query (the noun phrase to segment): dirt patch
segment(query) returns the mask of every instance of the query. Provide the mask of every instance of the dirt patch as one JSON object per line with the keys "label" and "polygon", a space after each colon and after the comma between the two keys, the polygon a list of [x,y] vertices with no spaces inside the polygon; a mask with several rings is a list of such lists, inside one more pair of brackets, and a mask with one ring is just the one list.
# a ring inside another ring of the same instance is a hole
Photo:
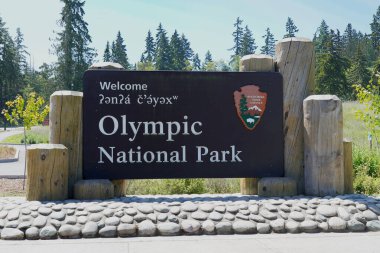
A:
{"label": "dirt patch", "polygon": [[0,197],[4,197],[21,196],[25,196],[25,190],[23,190],[23,179],[0,179]]}
{"label": "dirt patch", "polygon": [[0,159],[3,159],[14,158],[14,157],[16,153],[16,149],[12,147],[6,146],[0,146]]}

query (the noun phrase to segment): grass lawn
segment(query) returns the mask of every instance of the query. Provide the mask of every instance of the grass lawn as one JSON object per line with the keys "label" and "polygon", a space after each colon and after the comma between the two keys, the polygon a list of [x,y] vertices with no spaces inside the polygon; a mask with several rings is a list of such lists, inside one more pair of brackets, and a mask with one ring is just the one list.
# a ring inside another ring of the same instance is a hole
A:
{"label": "grass lawn", "polygon": [[[33,127],[32,129],[27,131],[27,136],[28,144],[43,143],[48,143],[49,139],[49,127],[47,126],[36,126],[38,127]],[[23,132],[19,134],[13,135],[8,137],[0,142],[1,143],[8,143],[19,144],[23,143],[24,136]]]}
{"label": "grass lawn", "polygon": [[356,118],[355,113],[360,109],[364,109],[364,106],[356,102],[343,102],[343,107],[344,131],[343,129],[344,134],[344,138],[348,138],[352,140],[354,146],[365,149],[369,149],[368,135],[369,131],[364,124]]}

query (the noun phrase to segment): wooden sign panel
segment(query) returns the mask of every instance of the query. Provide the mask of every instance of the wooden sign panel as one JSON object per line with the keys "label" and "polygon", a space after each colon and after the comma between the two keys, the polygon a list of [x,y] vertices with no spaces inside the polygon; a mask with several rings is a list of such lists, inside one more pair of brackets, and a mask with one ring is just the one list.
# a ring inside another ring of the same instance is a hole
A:
{"label": "wooden sign panel", "polygon": [[282,77],[279,73],[265,72],[190,72],[156,71],[149,72],[108,70],[88,70],[84,77],[84,109],[83,134],[84,178],[89,179],[195,178],[258,177],[283,177],[283,98]]}

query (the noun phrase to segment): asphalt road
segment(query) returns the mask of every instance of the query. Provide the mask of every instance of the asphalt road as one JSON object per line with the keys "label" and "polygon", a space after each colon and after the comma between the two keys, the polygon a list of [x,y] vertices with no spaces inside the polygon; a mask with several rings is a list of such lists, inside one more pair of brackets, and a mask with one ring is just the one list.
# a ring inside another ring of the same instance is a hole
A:
{"label": "asphalt road", "polygon": [[[14,147],[19,150],[19,160],[15,162],[0,163],[0,178],[22,178],[24,173],[25,152],[25,148],[24,145],[8,145],[6,146],[10,146]],[[0,141],[1,141],[10,136],[18,134],[23,132],[22,128],[14,128],[6,131],[1,131],[0,134]],[[5,144],[0,144],[0,145],[4,145]]]}

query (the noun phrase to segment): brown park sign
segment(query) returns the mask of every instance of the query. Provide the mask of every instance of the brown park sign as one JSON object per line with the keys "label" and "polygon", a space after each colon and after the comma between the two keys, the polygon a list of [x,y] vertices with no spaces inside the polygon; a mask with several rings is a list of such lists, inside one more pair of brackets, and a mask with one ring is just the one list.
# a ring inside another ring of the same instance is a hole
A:
{"label": "brown park sign", "polygon": [[282,77],[279,73],[269,72],[190,72],[156,71],[149,72],[110,70],[89,70],[84,75],[83,150],[84,179],[192,178],[263,177],[275,177],[284,175],[283,118],[283,100]]}

